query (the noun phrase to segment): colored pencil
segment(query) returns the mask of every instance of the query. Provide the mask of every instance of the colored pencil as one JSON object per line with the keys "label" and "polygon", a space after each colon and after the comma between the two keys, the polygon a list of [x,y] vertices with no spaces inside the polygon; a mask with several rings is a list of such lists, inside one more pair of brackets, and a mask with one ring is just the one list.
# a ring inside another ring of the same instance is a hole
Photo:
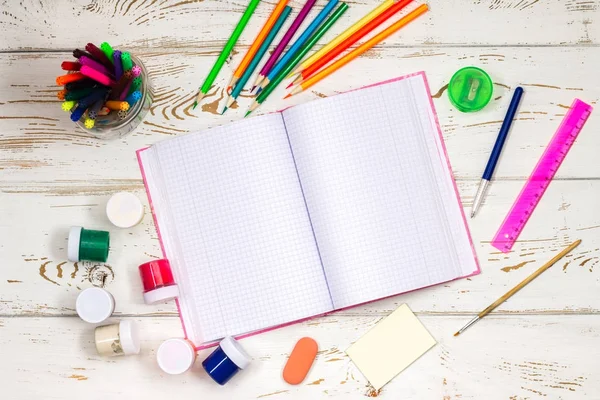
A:
{"label": "colored pencil", "polygon": [[396,14],[414,0],[402,0],[387,9],[353,34],[329,52],[319,59],[308,68],[302,71],[301,73],[293,83],[296,84],[306,79],[315,73],[355,43],[378,27],[387,20]]}
{"label": "colored pencil", "polygon": [[261,46],[279,18],[283,11],[286,7],[289,0],[280,0],[265,23],[247,52],[235,71],[228,85],[228,89],[233,88],[236,83],[243,74]]}
{"label": "colored pencil", "polygon": [[272,28],[243,74],[237,82],[231,94],[228,99],[222,114],[230,107],[231,107],[243,89],[243,88],[256,68],[281,28],[284,23],[292,11],[292,7],[286,6],[278,18],[275,24]]}
{"label": "colored pencil", "polygon": [[314,5],[317,0],[307,0],[307,1],[292,24],[267,61],[261,70],[253,86],[253,89],[259,85],[262,80],[270,71],[273,66],[304,20]]}
{"label": "colored pencil", "polygon": [[284,69],[293,56],[299,52],[303,46],[323,22],[338,3],[340,0],[330,0],[327,4],[319,13],[290,48],[276,64],[262,81],[259,86],[259,90],[268,85],[271,80],[276,77],[279,72]]}
{"label": "colored pencil", "polygon": [[339,44],[365,25],[381,13],[394,4],[394,0],[386,0],[354,24],[332,40],[326,45],[302,62],[290,75],[294,75],[309,67],[314,62]]}
{"label": "colored pencil", "polygon": [[208,92],[229,55],[254,12],[260,0],[251,0],[249,4],[227,42],[201,87],[199,88],[199,92],[196,99],[193,104],[193,109],[195,109],[198,104]]}
{"label": "colored pencil", "polygon": [[315,84],[339,69],[387,38],[418,17],[428,11],[428,6],[423,4],[392,25],[381,32],[355,49],[334,62],[327,67],[300,84],[291,93],[286,96],[286,98],[299,93]]}
{"label": "colored pencil", "polygon": [[453,335],[457,336],[462,333],[471,326],[496,308],[545,271],[570,252],[581,243],[581,240],[577,240],[559,253],[545,264],[526,278],[513,288],[481,312],[473,319],[462,328]]}
{"label": "colored pencil", "polygon": [[280,83],[284,80],[286,76],[302,59],[321,38],[346,11],[348,8],[348,3],[341,3],[337,9],[333,13],[319,28],[315,34],[311,37],[304,47],[294,57],[288,64],[260,93],[255,100],[246,114],[246,117],[267,99],[267,98]]}

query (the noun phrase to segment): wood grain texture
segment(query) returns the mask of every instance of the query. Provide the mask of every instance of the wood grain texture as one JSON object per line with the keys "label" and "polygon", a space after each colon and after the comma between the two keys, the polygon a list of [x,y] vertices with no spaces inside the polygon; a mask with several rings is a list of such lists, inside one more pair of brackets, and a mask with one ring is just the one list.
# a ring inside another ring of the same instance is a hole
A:
{"label": "wood grain texture", "polygon": [[[112,45],[137,49],[168,48],[192,48],[207,54],[216,54],[212,47],[221,48],[248,2],[237,0],[109,0],[57,1],[24,0],[12,3],[0,15],[0,32],[5,39],[0,45],[1,50],[70,49],[84,45],[73,32],[88,32],[88,40],[95,42],[109,41]],[[457,0],[443,1],[435,0],[429,2],[432,10],[421,22],[405,32],[389,39],[384,46],[411,46],[466,45],[470,46],[543,45],[598,45],[600,37],[600,0],[487,0],[473,1]],[[348,1],[350,8],[343,18],[334,28],[334,32],[341,32],[377,5],[375,0]],[[270,0],[260,4],[241,38],[241,44],[249,46],[276,1]],[[313,9],[303,26],[307,25],[324,3]],[[297,10],[303,5],[302,1],[294,0],[289,3]]]}
{"label": "wood grain texture", "polygon": [[[599,325],[600,197],[600,121],[595,110],[511,253],[502,254],[488,244],[575,96],[596,106],[600,100],[598,73],[600,34],[600,0],[430,0],[430,13],[304,94],[282,102],[283,88],[279,88],[259,111],[265,113],[415,71],[426,70],[464,208],[470,208],[479,179],[515,86],[522,85],[526,93],[496,172],[496,178],[477,219],[468,220],[483,274],[336,313],[242,341],[254,359],[252,366],[224,387],[217,387],[202,371],[198,361],[190,373],[176,377],[162,375],[153,360],[160,341],[183,335],[173,303],[146,307],[142,301],[137,264],[161,256],[155,228],[150,217],[134,151],[161,140],[239,120],[252,100],[244,91],[239,104],[222,117],[218,114],[225,100],[224,86],[276,1],[263,0],[205,101],[193,112],[190,105],[197,89],[246,6],[247,0],[2,0],[0,4],[0,308],[0,374],[6,399],[160,399],[164,398],[247,399],[365,398],[455,400],[596,399],[600,390],[596,373],[600,368]],[[148,68],[156,97],[151,111],[134,134],[113,142],[98,141],[77,130],[59,106],[54,81],[61,61],[70,59],[72,48],[105,41],[137,53]],[[403,302],[413,309],[439,344],[379,392],[373,390],[343,352],[354,340]],[[137,319],[143,331],[143,352],[138,356],[102,360],[93,349],[93,327],[75,318],[74,301],[81,289],[102,284],[117,298],[115,318]],[[493,101],[482,112],[461,114],[448,104],[446,89],[452,73],[469,64],[483,67],[495,81]],[[111,231],[111,253],[107,263],[71,263],[66,260],[65,247],[68,227],[75,224]],[[577,249],[459,338],[451,335],[469,319],[575,239],[584,240]],[[146,215],[141,225],[127,231],[111,228],[103,209],[112,192],[132,191],[146,203]],[[296,340],[305,335],[317,339],[320,354],[306,381],[294,388],[280,380],[283,365]],[[351,0],[349,11],[319,45],[375,7],[379,0]],[[320,0],[305,25],[325,2]],[[303,1],[293,0],[289,3],[297,10]]]}
{"label": "wood grain texture", "polygon": [[[141,284],[136,267],[147,260],[161,255],[160,249],[141,181],[110,181],[110,184],[77,182],[31,183],[14,186],[0,186],[3,193],[0,198],[5,214],[4,221],[11,229],[0,230],[0,244],[5,262],[0,281],[0,315],[74,315],[74,300],[81,289],[101,284],[100,279],[103,273],[107,273],[106,286],[117,298],[117,314],[133,315],[174,314],[176,310],[173,304],[148,307],[142,303]],[[478,217],[469,221],[483,273],[479,276],[456,281],[352,309],[344,313],[361,315],[375,313],[383,316],[405,301],[417,312],[436,313],[469,313],[478,312],[528,275],[568,244],[579,238],[584,242],[572,253],[498,310],[505,313],[600,313],[597,295],[600,276],[600,243],[597,238],[600,231],[600,214],[590,211],[595,207],[600,189],[600,181],[561,180],[552,183],[511,253],[503,254],[488,244],[524,182],[506,180],[494,182]],[[91,228],[111,231],[111,250],[107,263],[71,263],[65,258],[69,225],[80,225]],[[146,215],[141,225],[127,230],[113,228],[105,216],[105,205],[111,193],[119,190],[132,191],[146,203]],[[459,182],[459,190],[468,212],[476,189],[476,181]],[[31,221],[33,225],[24,229],[18,228],[21,221]]]}
{"label": "wood grain texture", "polygon": [[[519,123],[514,125],[495,175],[497,179],[524,179],[530,172],[576,96],[595,105],[600,99],[598,87],[590,83],[597,74],[597,52],[584,48],[552,48],[540,47],[483,49],[466,47],[429,49],[376,49],[322,82],[307,93],[283,102],[283,86],[278,88],[259,111],[264,113],[365,85],[364,75],[371,75],[375,82],[422,69],[426,70],[455,174],[457,179],[479,179],[510,100],[510,89],[521,84],[525,89],[525,96],[517,116]],[[5,79],[0,82],[0,118],[4,133],[0,140],[0,154],[6,154],[0,166],[5,172],[5,179],[13,181],[48,180],[48,176],[81,181],[106,178],[105,166],[117,164],[109,176],[117,180],[139,179],[140,175],[133,152],[156,141],[226,123],[241,118],[252,100],[246,96],[241,99],[239,106],[222,117],[218,115],[226,100],[224,89],[237,62],[243,55],[239,54],[223,71],[201,106],[192,112],[191,105],[201,78],[196,72],[209,70],[215,56],[187,52],[183,54],[166,50],[161,52],[143,51],[138,53],[149,69],[156,98],[150,113],[137,131],[126,139],[112,142],[93,139],[77,129],[60,107],[54,82],[61,61],[69,57],[68,53],[36,53],[0,55],[0,73]],[[488,71],[494,80],[494,100],[481,112],[469,114],[460,113],[451,107],[444,88],[455,70],[470,64],[480,65]],[[600,119],[593,115],[557,174],[557,178],[600,178],[600,164],[591,162],[600,152],[600,143],[592,133],[600,129]],[[566,74],[565,68],[578,71]]]}
{"label": "wood grain texture", "polygon": [[[567,316],[557,321],[555,316],[489,317],[457,339],[451,333],[466,321],[464,317],[420,316],[420,320],[439,343],[379,392],[370,388],[365,379],[343,351],[379,320],[380,316],[330,316],[245,339],[244,346],[253,358],[252,364],[223,388],[214,383],[202,369],[201,362],[211,350],[201,351],[192,370],[185,375],[171,376],[161,373],[155,362],[155,350],[164,339],[181,335],[178,318],[135,318],[144,333],[141,355],[116,358],[102,358],[97,355],[93,343],[93,328],[76,318],[0,318],[0,356],[5,359],[13,354],[14,349],[23,349],[10,363],[0,363],[4,391],[11,394],[10,400],[84,398],[98,400],[109,398],[158,399],[170,394],[179,398],[229,399],[283,399],[332,398],[355,399],[374,397],[386,398],[459,400],[466,399],[594,399],[600,389],[596,373],[600,367],[600,350],[597,345],[600,329],[598,318],[591,316]],[[296,340],[305,336],[314,337],[319,345],[319,354],[305,381],[297,386],[288,385],[280,377],[286,360]],[[496,338],[490,347],[490,337]]]}

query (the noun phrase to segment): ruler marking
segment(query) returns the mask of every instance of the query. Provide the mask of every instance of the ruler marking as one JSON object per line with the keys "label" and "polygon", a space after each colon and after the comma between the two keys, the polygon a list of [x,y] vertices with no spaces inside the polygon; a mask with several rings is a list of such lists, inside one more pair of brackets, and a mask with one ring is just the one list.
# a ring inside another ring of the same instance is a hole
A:
{"label": "ruler marking", "polygon": [[513,246],[555,175],[590,115],[592,110],[591,106],[576,98],[569,111],[561,123],[514,203],[495,236],[491,244],[499,250],[505,253],[511,250]]}

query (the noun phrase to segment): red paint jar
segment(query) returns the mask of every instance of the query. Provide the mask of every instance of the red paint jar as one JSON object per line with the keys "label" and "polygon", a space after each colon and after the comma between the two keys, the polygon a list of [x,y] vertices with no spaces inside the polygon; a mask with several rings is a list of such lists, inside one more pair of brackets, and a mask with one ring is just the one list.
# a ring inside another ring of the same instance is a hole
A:
{"label": "red paint jar", "polygon": [[143,264],[139,266],[139,270],[142,281],[144,291],[143,296],[146,304],[153,304],[174,299],[179,296],[179,289],[174,280],[169,261],[165,259],[158,259]]}

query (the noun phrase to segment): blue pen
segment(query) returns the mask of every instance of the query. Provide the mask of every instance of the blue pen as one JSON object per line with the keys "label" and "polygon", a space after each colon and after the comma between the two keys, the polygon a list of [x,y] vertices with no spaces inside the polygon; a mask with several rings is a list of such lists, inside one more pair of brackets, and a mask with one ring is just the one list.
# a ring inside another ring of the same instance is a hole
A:
{"label": "blue pen", "polygon": [[267,86],[270,81],[276,77],[278,73],[282,70],[308,40],[310,37],[318,28],[337,4],[340,0],[330,0],[328,4],[327,4],[310,24],[282,58],[278,61],[258,87],[259,90]]}
{"label": "blue pen", "polygon": [[291,6],[286,6],[278,18],[274,25],[261,45],[259,49],[239,80],[237,81],[235,86],[227,101],[222,114],[230,107],[231,107],[243,89],[243,88],[256,68],[286,20],[290,14],[292,10]]}
{"label": "blue pen", "polygon": [[511,101],[504,120],[487,164],[474,200],[471,213],[471,218],[474,217],[483,200],[496,165],[505,142],[523,94],[523,87],[517,87]]}

